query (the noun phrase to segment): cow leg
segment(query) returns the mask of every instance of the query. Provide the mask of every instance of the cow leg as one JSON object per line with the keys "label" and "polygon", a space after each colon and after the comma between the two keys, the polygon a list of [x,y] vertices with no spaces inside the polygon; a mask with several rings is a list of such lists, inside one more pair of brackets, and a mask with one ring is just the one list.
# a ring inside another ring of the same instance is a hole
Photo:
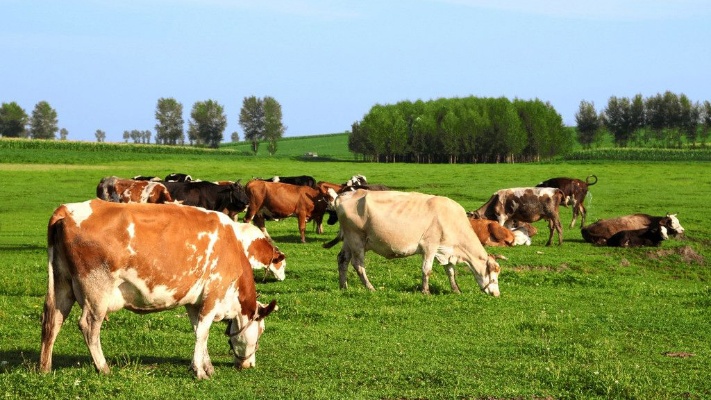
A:
{"label": "cow leg", "polygon": [[551,245],[553,236],[555,231],[557,232],[559,243],[559,245],[562,245],[562,229],[560,221],[558,218],[551,218],[548,220],[549,226],[549,238],[546,244],[546,246],[550,246]]}
{"label": "cow leg", "polygon": [[208,352],[207,344],[212,318],[208,318],[200,315],[200,308],[189,304],[186,309],[196,337],[193,359],[191,363],[191,368],[194,372],[197,379],[208,379],[214,372],[214,368],[211,362]]}
{"label": "cow leg", "polygon": [[106,315],[106,306],[100,303],[96,306],[92,306],[91,300],[85,299],[82,306],[82,314],[79,321],[79,327],[83,334],[86,343],[90,352],[96,368],[99,373],[108,374],[110,370],[103,353],[100,341],[100,331],[102,323]]}
{"label": "cow leg", "polygon": [[449,278],[450,283],[452,291],[455,293],[460,294],[461,292],[455,279],[455,271],[454,264],[448,264],[443,266]]}
{"label": "cow leg", "polygon": [[581,221],[581,227],[582,229],[585,225],[585,222],[587,210],[582,202],[580,202],[579,205],[580,209]]}
{"label": "cow leg", "polygon": [[363,285],[370,291],[374,291],[375,289],[367,277],[364,263],[365,255],[364,250],[360,250],[351,253],[351,263],[353,267],[358,275]]}
{"label": "cow leg", "polygon": [[348,265],[352,257],[351,252],[347,245],[344,245],[340,251],[337,257],[338,266],[339,274],[339,285],[340,289],[347,289],[347,275]]}
{"label": "cow leg", "polygon": [[306,216],[302,214],[298,215],[298,225],[301,238],[301,242],[304,243],[306,242],[305,239],[306,224],[307,220]]}
{"label": "cow leg", "polygon": [[[265,237],[271,241],[271,238],[268,233],[265,226],[265,220],[264,215],[260,214],[256,214],[254,217],[253,221],[254,225],[258,227],[262,232],[265,236]],[[246,222],[246,217],[245,220]]]}
{"label": "cow leg", "polygon": [[50,282],[50,286],[45,302],[42,320],[42,342],[40,356],[40,363],[39,368],[41,372],[50,372],[52,365],[52,359],[53,347],[57,336],[64,322],[72,309],[75,299],[72,290],[71,283],[66,281],[55,281],[55,283]]}
{"label": "cow leg", "polygon": [[576,201],[575,200],[572,209],[572,218],[570,226],[570,228],[573,228],[574,227],[578,217],[579,213],[580,213],[579,208],[579,203]]}

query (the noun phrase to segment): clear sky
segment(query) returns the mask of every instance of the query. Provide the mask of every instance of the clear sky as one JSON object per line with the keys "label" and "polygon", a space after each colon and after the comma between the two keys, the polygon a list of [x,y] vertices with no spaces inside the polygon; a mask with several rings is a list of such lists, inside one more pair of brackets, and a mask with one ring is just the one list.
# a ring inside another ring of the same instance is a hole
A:
{"label": "clear sky", "polygon": [[711,100],[711,0],[701,0],[249,0],[0,0],[0,102],[17,102],[30,115],[36,103],[45,99],[58,113],[59,127],[69,130],[69,139],[94,141],[97,128],[107,132],[107,141],[122,141],[123,130],[154,130],[157,99],[172,97],[183,104],[186,126],[194,102],[212,99],[224,106],[228,122],[225,139],[235,130],[243,137],[237,120],[244,96],[273,96],[282,106],[286,137],[348,131],[375,104],[466,96],[538,99],[552,103],[567,125],[575,125],[574,117],[582,100],[592,101],[600,112],[611,97],[651,96],[668,90],[697,101]]}

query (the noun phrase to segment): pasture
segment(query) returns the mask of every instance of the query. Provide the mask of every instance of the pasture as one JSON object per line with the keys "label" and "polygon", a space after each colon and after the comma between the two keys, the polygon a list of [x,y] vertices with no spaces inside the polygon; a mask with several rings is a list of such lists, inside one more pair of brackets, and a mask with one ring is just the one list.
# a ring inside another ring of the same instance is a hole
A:
{"label": "pasture", "polygon": [[[73,151],[70,163],[54,164],[63,155],[35,149],[0,161],[0,395],[5,398],[134,398],[391,399],[538,399],[581,398],[666,399],[711,397],[711,291],[708,259],[711,254],[711,229],[707,212],[711,189],[708,162],[566,162],[535,164],[461,165],[370,164],[335,161],[304,161],[291,158],[211,155],[123,155],[114,162],[111,154]],[[342,182],[357,172],[366,175],[369,181],[405,191],[418,191],[451,197],[469,210],[480,207],[497,188],[534,185],[553,176],[599,176],[586,201],[589,221],[638,212],[654,214],[677,213],[687,237],[665,241],[660,248],[623,249],[596,247],[583,242],[578,228],[570,229],[571,209],[561,208],[564,245],[545,247],[547,223],[536,222],[539,232],[530,247],[488,248],[489,253],[501,254],[500,299],[482,295],[471,273],[461,264],[456,271],[462,295],[452,294],[442,267],[436,265],[430,281],[432,296],[420,294],[420,256],[389,261],[369,252],[366,257],[367,274],[377,290],[372,293],[364,289],[351,269],[348,290],[339,291],[336,256],[341,246],[326,250],[320,245],[335,236],[338,226],[325,226],[325,234],[317,235],[309,223],[305,243],[301,245],[295,218],[266,223],[268,231],[287,257],[286,281],[257,280],[262,301],[278,300],[279,310],[268,317],[254,370],[234,370],[222,323],[212,325],[209,349],[217,371],[210,381],[196,381],[188,369],[195,339],[184,309],[140,316],[124,310],[110,315],[102,329],[102,346],[113,372],[108,376],[97,375],[76,323],[80,314],[76,305],[55,346],[53,371],[45,376],[37,372],[40,341],[40,321],[46,286],[46,223],[55,206],[95,197],[96,185],[103,176],[165,175],[171,172],[186,172],[205,181],[308,174],[319,180]]]}

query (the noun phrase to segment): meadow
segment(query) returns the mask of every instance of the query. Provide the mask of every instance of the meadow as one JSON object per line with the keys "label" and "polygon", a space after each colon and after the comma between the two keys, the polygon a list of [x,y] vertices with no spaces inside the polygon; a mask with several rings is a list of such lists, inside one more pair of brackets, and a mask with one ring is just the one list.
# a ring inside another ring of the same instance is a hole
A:
{"label": "meadow", "polygon": [[[190,154],[97,151],[48,148],[0,149],[0,362],[0,396],[4,398],[141,399],[188,398],[281,399],[711,399],[711,275],[707,260],[711,253],[711,228],[707,216],[711,185],[708,162],[563,161],[532,164],[420,165],[360,163],[336,157],[307,160],[296,156],[312,145],[292,144],[292,155],[251,156],[239,151]],[[46,223],[57,205],[94,198],[97,183],[104,176],[164,175],[181,171],[205,180],[247,179],[277,175],[312,175],[318,180],[342,182],[359,172],[371,181],[403,190],[450,196],[470,211],[482,205],[497,188],[532,185],[555,176],[585,177],[594,173],[599,179],[586,200],[589,221],[638,212],[654,214],[676,213],[687,232],[685,238],[668,240],[658,248],[627,249],[596,247],[583,242],[578,227],[570,229],[571,210],[563,207],[564,245],[545,247],[548,226],[542,221],[531,246],[487,249],[501,256],[500,299],[483,295],[465,265],[458,266],[457,279],[463,294],[452,294],[442,267],[436,266],[430,283],[432,296],[420,294],[420,256],[390,261],[368,252],[365,265],[376,292],[365,291],[353,271],[349,271],[349,289],[339,290],[336,257],[340,246],[326,250],[320,245],[335,236],[338,226],[326,226],[324,235],[317,235],[309,223],[306,245],[300,242],[295,218],[267,223],[267,229],[287,258],[287,277],[281,282],[257,276],[257,288],[263,300],[277,299],[280,309],[267,318],[254,370],[235,371],[222,324],[213,324],[208,347],[217,371],[210,381],[196,381],[188,369],[195,339],[184,309],[140,316],[124,310],[110,315],[102,329],[102,346],[113,372],[107,376],[97,375],[77,325],[79,310],[76,306],[55,344],[53,372],[38,374],[41,311],[46,291]]]}

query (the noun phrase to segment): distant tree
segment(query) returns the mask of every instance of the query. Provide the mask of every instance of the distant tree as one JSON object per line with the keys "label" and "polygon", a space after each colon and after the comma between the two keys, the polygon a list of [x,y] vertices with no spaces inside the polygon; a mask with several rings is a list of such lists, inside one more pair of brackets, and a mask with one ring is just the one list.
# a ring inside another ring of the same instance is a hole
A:
{"label": "distant tree", "polygon": [[57,131],[59,130],[58,126],[57,113],[46,101],[41,101],[36,104],[30,119],[30,134],[33,139],[55,139]]}
{"label": "distant tree", "polygon": [[182,116],[183,110],[183,105],[173,98],[160,98],[157,103],[155,115],[157,122],[155,126],[156,133],[155,137],[156,143],[162,144],[173,145],[182,144],[184,141],[184,121]]}
{"label": "distant tree", "polygon": [[695,147],[698,133],[698,129],[700,122],[701,109],[698,103],[693,103],[686,95],[682,94],[679,96],[680,110],[680,120],[679,127],[682,133],[686,138],[688,143],[693,147]]}
{"label": "distant tree", "polygon": [[612,96],[608,101],[607,107],[604,111],[603,121],[606,127],[613,135],[616,145],[622,147],[626,147],[633,131],[633,124],[631,118],[631,104],[629,98],[619,98]]}
{"label": "distant tree", "polygon": [[643,98],[641,94],[637,94],[630,102],[629,113],[629,119],[630,139],[638,137],[639,136],[634,134],[640,132],[640,130],[646,126],[646,116],[645,103]]}
{"label": "distant tree", "polygon": [[126,129],[123,133],[123,138],[125,142],[126,143],[127,143],[131,136],[131,133],[127,130]]}
{"label": "distant tree", "polygon": [[140,144],[143,136],[143,132],[139,131],[141,130],[134,129],[130,131],[129,136],[133,141],[134,144]]}
{"label": "distant tree", "polygon": [[96,141],[100,143],[105,142],[106,134],[103,130],[97,129],[95,132]]}
{"label": "distant tree", "polygon": [[234,131],[231,135],[231,142],[235,143],[239,142],[239,133],[236,131]]}
{"label": "distant tree", "polygon": [[28,116],[24,110],[15,102],[8,103],[3,103],[0,107],[0,136],[5,137],[21,137],[28,122]]}
{"label": "distant tree", "polygon": [[145,130],[143,131],[142,132],[142,143],[146,144],[150,144],[152,133],[150,130]]}
{"label": "distant tree", "polygon": [[227,122],[223,107],[217,102],[212,100],[208,100],[203,102],[196,102],[193,107],[191,113],[191,120],[189,123],[189,130],[197,140],[199,144],[204,144],[213,148],[218,148],[223,138],[223,133],[226,127]]}
{"label": "distant tree", "polygon": [[701,145],[705,147],[706,146],[706,142],[711,132],[711,102],[707,100],[703,104],[700,109],[701,117],[700,115],[701,123],[701,131],[699,137],[701,141]]}
{"label": "distant tree", "polygon": [[68,134],[68,130],[65,128],[61,128],[59,132],[60,134],[60,140],[67,140]]}
{"label": "distant tree", "polygon": [[240,111],[239,124],[243,128],[245,141],[250,141],[252,150],[256,155],[259,145],[259,141],[263,139],[264,135],[266,122],[265,117],[263,101],[255,96],[244,97],[242,107]]}
{"label": "distant tree", "polygon": [[282,114],[281,105],[273,97],[267,96],[262,100],[264,116],[264,126],[263,137],[268,143],[268,150],[271,156],[276,152],[278,139],[281,139],[286,129],[282,122]]}

